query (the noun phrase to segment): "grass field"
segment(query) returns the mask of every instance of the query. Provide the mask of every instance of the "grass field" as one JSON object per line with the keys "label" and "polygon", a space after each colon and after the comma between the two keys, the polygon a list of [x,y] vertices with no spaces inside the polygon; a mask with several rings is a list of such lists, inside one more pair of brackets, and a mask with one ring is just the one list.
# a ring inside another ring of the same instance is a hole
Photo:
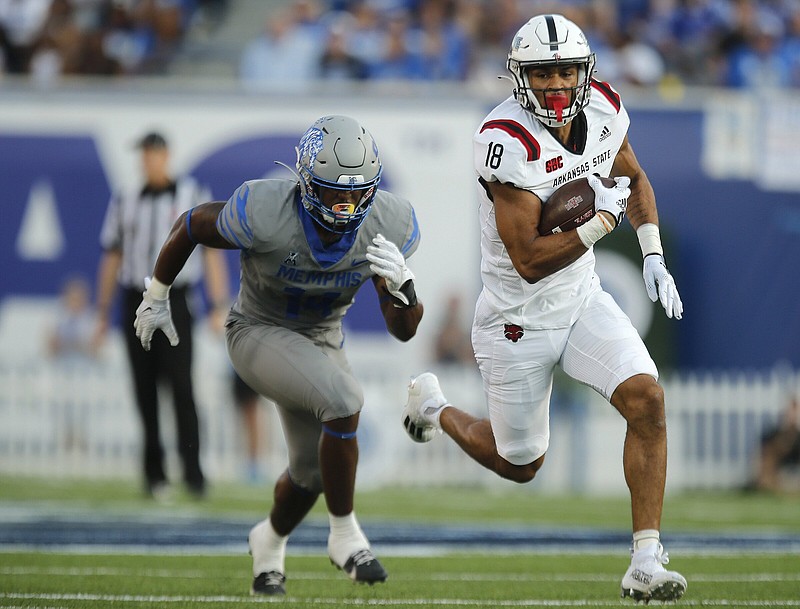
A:
{"label": "grass field", "polygon": [[[627,549],[572,552],[568,547],[540,552],[464,551],[431,555],[380,555],[390,575],[387,583],[371,587],[354,585],[330,565],[323,551],[311,553],[292,552],[291,543],[287,563],[287,597],[276,600],[249,597],[251,563],[247,554],[209,553],[205,550],[133,552],[111,548],[37,551],[0,545],[0,607],[74,608],[123,607],[131,609],[165,607],[172,609],[233,607],[276,603],[293,608],[369,606],[386,607],[607,607],[633,603],[619,599],[619,581],[627,565]],[[589,527],[627,531],[629,506],[625,497],[601,498],[539,496],[527,487],[509,487],[507,492],[454,488],[394,490],[358,493],[359,518],[431,523],[465,523],[554,527]],[[42,481],[0,477],[0,523],[8,514],[29,511],[47,515],[78,513],[104,515],[144,514],[167,519],[187,516],[261,518],[268,508],[269,490],[235,485],[215,487],[208,500],[200,503],[179,495],[169,507],[144,501],[130,481]],[[689,590],[679,605],[710,607],[800,607],[800,552],[778,553],[768,549],[673,552],[671,566],[681,571],[689,581]],[[729,493],[684,495],[667,498],[663,531],[716,533],[720,536],[762,532],[796,537],[800,530],[800,502],[797,498]],[[325,518],[321,504],[312,512],[311,519]]]}
{"label": "grass field", "polygon": [[[556,607],[619,606],[619,579],[627,566],[625,557],[593,554],[519,555],[472,555],[455,554],[437,557],[386,557],[382,560],[390,574],[388,582],[370,587],[352,584],[330,566],[324,557],[294,556],[287,557],[287,596],[277,602],[291,608],[346,607],[350,606],[441,607]],[[274,600],[248,597],[250,562],[247,556],[95,555],[13,553],[0,556],[0,607],[120,607],[221,608]],[[688,576],[689,589],[680,604],[688,606],[764,607],[769,606],[800,607],[800,556],[776,555],[680,557],[680,569]]]}

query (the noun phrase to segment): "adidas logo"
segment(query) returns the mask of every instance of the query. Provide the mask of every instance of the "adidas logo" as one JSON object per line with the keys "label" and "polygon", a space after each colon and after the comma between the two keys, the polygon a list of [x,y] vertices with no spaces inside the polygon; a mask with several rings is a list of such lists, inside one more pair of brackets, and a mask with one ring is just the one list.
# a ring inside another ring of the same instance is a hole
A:
{"label": "adidas logo", "polygon": [[601,132],[599,139],[600,143],[606,139],[611,136],[611,132],[609,128],[606,126],[604,126]]}

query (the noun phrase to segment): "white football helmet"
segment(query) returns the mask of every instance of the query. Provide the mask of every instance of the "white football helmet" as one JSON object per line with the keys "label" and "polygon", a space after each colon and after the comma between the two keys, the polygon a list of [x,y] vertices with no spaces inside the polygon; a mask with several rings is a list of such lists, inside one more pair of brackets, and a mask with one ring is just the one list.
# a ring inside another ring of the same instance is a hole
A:
{"label": "white football helmet", "polygon": [[[512,74],[516,86],[512,94],[524,108],[534,114],[536,118],[549,127],[558,127],[568,124],[589,102],[591,90],[590,85],[595,63],[595,57],[582,30],[573,22],[560,15],[554,14],[534,16],[519,29],[513,39],[507,61],[507,68]],[[528,80],[527,69],[532,66],[565,65],[577,65],[579,70],[577,86],[565,89],[566,94],[572,92],[572,99],[570,104],[558,110],[544,106],[538,101]]]}
{"label": "white football helmet", "polygon": [[[297,170],[299,174],[302,200],[304,208],[316,222],[328,230],[338,233],[348,233],[357,229],[365,219],[375,198],[382,171],[376,143],[368,131],[352,118],[338,115],[320,117],[301,137],[297,151]],[[334,205],[332,209],[325,206],[320,199],[319,187],[337,190],[362,191],[361,197],[356,204]]]}

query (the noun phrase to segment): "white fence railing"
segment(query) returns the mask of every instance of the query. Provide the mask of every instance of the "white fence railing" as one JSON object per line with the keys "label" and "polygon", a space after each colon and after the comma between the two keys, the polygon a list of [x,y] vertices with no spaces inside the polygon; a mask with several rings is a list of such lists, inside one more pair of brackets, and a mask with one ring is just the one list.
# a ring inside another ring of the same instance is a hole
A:
{"label": "white fence railing", "polygon": [[[120,356],[95,364],[80,363],[60,364],[41,360],[15,361],[9,353],[0,357],[0,473],[45,476],[134,477],[139,473],[140,426],[133,402],[127,363]],[[662,379],[668,402],[669,446],[668,490],[732,488],[746,483],[755,465],[759,437],[786,404],[787,394],[800,386],[796,372],[755,375],[733,374],[673,376]],[[399,423],[407,377],[398,368],[376,359],[356,356],[354,365],[363,384],[366,402],[359,432],[361,454],[358,483],[360,487],[378,487],[393,484],[479,484],[488,486],[508,484],[476,465],[449,440],[442,438],[421,446],[408,440]],[[544,492],[568,491],[603,494],[625,492],[621,461],[625,424],[612,407],[588,389],[569,387],[569,391],[555,396],[551,421],[552,437],[547,463],[532,487]],[[200,350],[195,369],[197,401],[200,409],[203,461],[211,479],[233,480],[244,472],[244,434],[230,391],[230,368],[222,349]],[[470,370],[439,371],[443,389],[453,403],[476,414],[485,412],[483,392],[477,372]],[[273,474],[285,468],[285,451],[278,419],[271,405],[265,402],[267,448],[263,465]],[[163,405],[162,430],[172,472],[177,472],[173,419],[168,402]]]}

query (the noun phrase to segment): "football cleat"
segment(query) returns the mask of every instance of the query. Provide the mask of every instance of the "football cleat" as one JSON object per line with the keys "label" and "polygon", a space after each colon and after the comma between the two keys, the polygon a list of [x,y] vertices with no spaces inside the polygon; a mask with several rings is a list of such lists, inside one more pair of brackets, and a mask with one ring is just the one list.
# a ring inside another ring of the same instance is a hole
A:
{"label": "football cleat", "polygon": [[251,595],[267,595],[271,596],[282,595],[286,593],[284,585],[286,579],[284,575],[277,571],[262,572],[254,579],[250,591]]}
{"label": "football cleat", "polygon": [[331,563],[339,569],[344,571],[354,582],[372,585],[377,582],[383,582],[387,579],[388,575],[386,571],[370,549],[362,549],[352,554],[347,560],[343,566],[338,565],[331,557]]}
{"label": "football cleat", "polygon": [[662,566],[669,562],[669,558],[662,545],[659,543],[632,554],[631,564],[622,580],[621,587],[621,597],[631,597],[634,601],[648,603],[652,600],[659,601],[677,601],[682,597],[687,588],[686,578],[674,571],[668,571]]}
{"label": "football cleat", "polygon": [[423,443],[432,440],[434,436],[442,431],[439,421],[439,416],[443,408],[449,405],[439,386],[438,378],[432,373],[426,372],[412,379],[408,387],[408,400],[402,412],[401,417],[404,428],[413,441]]}

